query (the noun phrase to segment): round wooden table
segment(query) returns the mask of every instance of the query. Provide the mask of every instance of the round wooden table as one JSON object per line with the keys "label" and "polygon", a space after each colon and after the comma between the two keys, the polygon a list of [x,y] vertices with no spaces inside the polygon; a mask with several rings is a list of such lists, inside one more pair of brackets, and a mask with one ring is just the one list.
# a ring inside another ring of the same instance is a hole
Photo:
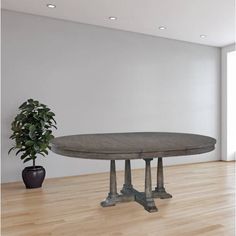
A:
{"label": "round wooden table", "polygon": [[[139,132],[135,133],[114,133],[96,134],[74,135],[54,138],[51,142],[52,151],[60,155],[74,157],[89,159],[93,159],[110,160],[110,191],[105,201],[100,202],[103,207],[113,206],[119,202],[136,201],[142,205],[147,211],[152,212],[157,211],[153,198],[159,198],[163,199],[173,197],[164,189],[163,166],[162,158],[164,157],[190,155],[205,153],[214,150],[216,142],[214,138],[195,134],[175,133],[151,132]],[[146,164],[145,171],[145,187],[144,192],[140,192],[133,188],[131,178],[131,169],[130,160],[134,159],[144,159]],[[124,184],[120,194],[117,193],[115,160],[125,160],[125,171]],[[151,176],[151,166],[150,164],[153,158],[158,158],[157,173],[157,185],[154,191],[152,189]]]}

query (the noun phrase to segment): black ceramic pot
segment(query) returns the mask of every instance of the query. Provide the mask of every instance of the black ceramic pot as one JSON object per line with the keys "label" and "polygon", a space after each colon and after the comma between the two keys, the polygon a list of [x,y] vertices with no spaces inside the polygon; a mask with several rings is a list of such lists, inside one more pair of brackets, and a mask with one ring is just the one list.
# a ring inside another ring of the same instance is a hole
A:
{"label": "black ceramic pot", "polygon": [[30,167],[25,167],[23,171],[22,172],[22,176],[24,183],[27,189],[28,188],[39,188],[41,187],[45,177],[46,172],[44,168],[41,166],[28,166]]}

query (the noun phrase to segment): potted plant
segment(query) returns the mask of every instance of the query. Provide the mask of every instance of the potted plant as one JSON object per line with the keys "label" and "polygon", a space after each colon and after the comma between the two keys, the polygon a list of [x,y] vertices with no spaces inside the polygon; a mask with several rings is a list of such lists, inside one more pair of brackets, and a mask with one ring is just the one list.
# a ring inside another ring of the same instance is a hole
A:
{"label": "potted plant", "polygon": [[37,100],[29,99],[19,107],[20,112],[15,118],[11,125],[11,129],[13,133],[10,137],[11,140],[12,138],[15,142],[14,146],[10,149],[8,153],[9,153],[13,150],[17,150],[16,155],[20,155],[21,161],[22,159],[24,163],[32,160],[32,166],[26,166],[22,172],[22,177],[25,184],[26,188],[37,188],[41,187],[46,173],[45,169],[41,166],[35,165],[35,161],[38,156],[41,155],[43,156],[48,155],[48,149],[50,149],[50,140],[54,138],[52,134],[52,129],[56,127],[56,122],[54,118],[55,114],[45,105],[38,102]]}

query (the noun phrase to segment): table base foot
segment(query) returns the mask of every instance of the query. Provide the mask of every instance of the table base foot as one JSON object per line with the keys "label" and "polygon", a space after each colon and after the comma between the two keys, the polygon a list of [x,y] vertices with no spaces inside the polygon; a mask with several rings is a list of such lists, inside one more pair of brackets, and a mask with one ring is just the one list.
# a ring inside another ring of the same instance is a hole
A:
{"label": "table base foot", "polygon": [[121,190],[121,194],[117,194],[116,196],[108,196],[105,201],[102,201],[101,204],[102,207],[107,207],[114,206],[118,203],[135,201],[137,202],[144,207],[144,209],[151,213],[152,212],[157,212],[158,210],[156,206],[153,198],[146,198],[144,192],[140,192],[133,188],[124,188]]}
{"label": "table base foot", "polygon": [[144,192],[140,192],[135,189],[132,189],[134,195],[135,201],[142,205],[144,208],[146,210],[151,213],[152,212],[157,212],[158,210],[156,206],[153,198],[147,198],[146,199],[145,194]]}
{"label": "table base foot", "polygon": [[157,198],[164,199],[172,198],[172,195],[166,192],[165,189],[166,188],[158,189],[156,188],[153,192],[152,190],[152,194],[153,198]]}
{"label": "table base foot", "polygon": [[118,198],[118,194],[117,196],[108,196],[105,200],[100,203],[102,207],[106,207],[115,206],[117,202]]}
{"label": "table base foot", "polygon": [[148,205],[143,208],[150,213],[157,212],[158,210],[156,206],[155,207],[155,202],[153,205],[152,203],[150,204],[151,203],[147,204]]}
{"label": "table base foot", "polygon": [[118,194],[114,196],[107,195],[109,196],[106,199],[100,203],[102,207],[106,207],[115,206],[117,203],[128,202],[134,201],[134,196],[130,194]]}

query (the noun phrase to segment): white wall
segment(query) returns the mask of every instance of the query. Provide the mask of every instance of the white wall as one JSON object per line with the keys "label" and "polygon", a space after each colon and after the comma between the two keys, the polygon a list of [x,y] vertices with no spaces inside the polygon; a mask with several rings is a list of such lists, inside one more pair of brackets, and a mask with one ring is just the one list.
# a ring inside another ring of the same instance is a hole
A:
{"label": "white wall", "polygon": [[229,86],[227,78],[227,57],[228,53],[233,51],[235,50],[235,46],[234,44],[223,47],[221,50],[221,69],[222,67],[221,74],[221,78],[222,76],[221,83],[221,140],[221,159],[225,161],[229,161],[233,160],[233,153],[229,154],[229,144],[228,140],[229,136],[228,131],[233,128],[228,126],[228,119],[230,118],[228,114],[229,113],[228,106],[228,90]]}
{"label": "white wall", "polygon": [[[12,12],[3,11],[2,18],[2,52],[3,56],[2,75],[2,182],[21,180],[21,171],[24,166],[21,161],[12,155],[8,156],[7,151],[12,143],[8,138],[10,134],[10,124],[17,112],[17,107],[25,100],[31,97],[37,99],[50,106],[56,114],[59,129],[55,132],[55,136],[70,134],[107,132],[157,131],[188,132],[209,135],[217,139],[218,143],[215,151],[201,155],[165,159],[165,164],[173,164],[216,160],[220,160],[220,50],[216,48],[178,41],[115,30]],[[44,165],[47,171],[47,177],[63,176],[105,171],[109,170],[109,162],[68,158],[51,153],[46,159],[39,159],[38,164]],[[143,167],[143,160],[132,162],[133,167]],[[123,168],[123,162],[117,162],[118,169]]]}
{"label": "white wall", "polygon": [[227,160],[235,160],[236,154],[236,51],[232,52],[230,52],[227,57],[227,85],[228,89],[227,90],[228,101],[227,108],[228,106],[227,113],[227,129],[228,127],[227,134]]}

